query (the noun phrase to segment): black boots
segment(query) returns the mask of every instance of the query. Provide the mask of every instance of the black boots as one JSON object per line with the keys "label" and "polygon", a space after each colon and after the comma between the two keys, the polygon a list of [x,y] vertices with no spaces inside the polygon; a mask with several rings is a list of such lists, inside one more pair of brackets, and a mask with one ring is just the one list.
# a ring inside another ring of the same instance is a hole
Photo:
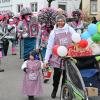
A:
{"label": "black boots", "polygon": [[28,96],[28,100],[35,100],[34,97],[35,96]]}
{"label": "black boots", "polygon": [[53,99],[56,98],[57,88],[54,88],[51,95],[51,99],[52,97]]}
{"label": "black boots", "polygon": [[48,83],[49,79],[45,79],[44,82],[44,83]]}

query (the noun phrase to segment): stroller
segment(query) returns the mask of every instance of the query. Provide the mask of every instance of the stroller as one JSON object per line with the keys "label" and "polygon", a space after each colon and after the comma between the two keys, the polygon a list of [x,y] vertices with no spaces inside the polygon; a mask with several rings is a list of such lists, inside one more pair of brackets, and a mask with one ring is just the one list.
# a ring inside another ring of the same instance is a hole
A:
{"label": "stroller", "polygon": [[63,83],[60,95],[60,100],[100,100],[98,99],[91,99],[93,98],[90,99],[87,95],[87,94],[84,82],[79,70],[78,69],[76,65],[77,65],[76,62],[76,60],[70,57],[64,57],[63,59],[62,57],[61,64],[61,68],[63,66],[66,72],[66,78],[64,84]]}

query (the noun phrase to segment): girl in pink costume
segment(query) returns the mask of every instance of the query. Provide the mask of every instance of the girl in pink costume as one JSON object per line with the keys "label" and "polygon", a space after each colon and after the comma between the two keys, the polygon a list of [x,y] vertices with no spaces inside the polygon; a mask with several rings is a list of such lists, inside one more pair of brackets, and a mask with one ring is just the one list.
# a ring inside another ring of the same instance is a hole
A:
{"label": "girl in pink costume", "polygon": [[25,73],[23,84],[23,93],[28,96],[29,100],[34,100],[34,96],[38,96],[42,94],[42,88],[41,75],[42,77],[41,70],[42,63],[39,59],[38,61],[36,55],[38,54],[34,51],[29,54],[29,59],[23,63],[22,68],[22,69]]}

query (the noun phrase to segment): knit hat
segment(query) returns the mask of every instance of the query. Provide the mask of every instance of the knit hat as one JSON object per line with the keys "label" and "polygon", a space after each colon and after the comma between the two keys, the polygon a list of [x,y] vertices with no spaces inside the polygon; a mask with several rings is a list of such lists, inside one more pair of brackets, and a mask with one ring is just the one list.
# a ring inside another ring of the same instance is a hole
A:
{"label": "knit hat", "polygon": [[66,23],[66,19],[64,15],[57,15],[56,18],[56,22],[60,19],[64,20],[65,24]]}

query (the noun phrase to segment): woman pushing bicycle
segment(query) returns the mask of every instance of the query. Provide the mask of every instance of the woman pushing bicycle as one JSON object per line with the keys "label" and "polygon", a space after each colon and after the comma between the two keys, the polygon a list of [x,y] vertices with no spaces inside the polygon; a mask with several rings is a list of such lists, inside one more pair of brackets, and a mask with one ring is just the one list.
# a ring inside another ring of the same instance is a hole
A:
{"label": "woman pushing bicycle", "polygon": [[[47,65],[50,58],[50,57],[52,57],[51,58],[50,63],[53,67],[54,68],[53,83],[53,90],[51,96],[52,98],[56,98],[56,94],[58,89],[59,84],[61,75],[62,73],[62,69],[60,67],[60,59],[61,61],[60,57],[57,56],[53,54],[52,53],[52,50],[54,45],[58,45],[68,47],[71,43],[72,45],[72,37],[77,37],[77,41],[78,40],[80,41],[81,39],[79,34],[77,34],[75,30],[67,24],[66,25],[66,20],[65,16],[61,15],[57,15],[56,20],[56,25],[55,25],[53,30],[51,31],[48,42],[46,53],[44,62],[46,67],[46,65]],[[64,83],[65,77],[65,71],[63,68],[63,75],[62,84]],[[52,55],[52,56],[53,57],[50,56]]]}

